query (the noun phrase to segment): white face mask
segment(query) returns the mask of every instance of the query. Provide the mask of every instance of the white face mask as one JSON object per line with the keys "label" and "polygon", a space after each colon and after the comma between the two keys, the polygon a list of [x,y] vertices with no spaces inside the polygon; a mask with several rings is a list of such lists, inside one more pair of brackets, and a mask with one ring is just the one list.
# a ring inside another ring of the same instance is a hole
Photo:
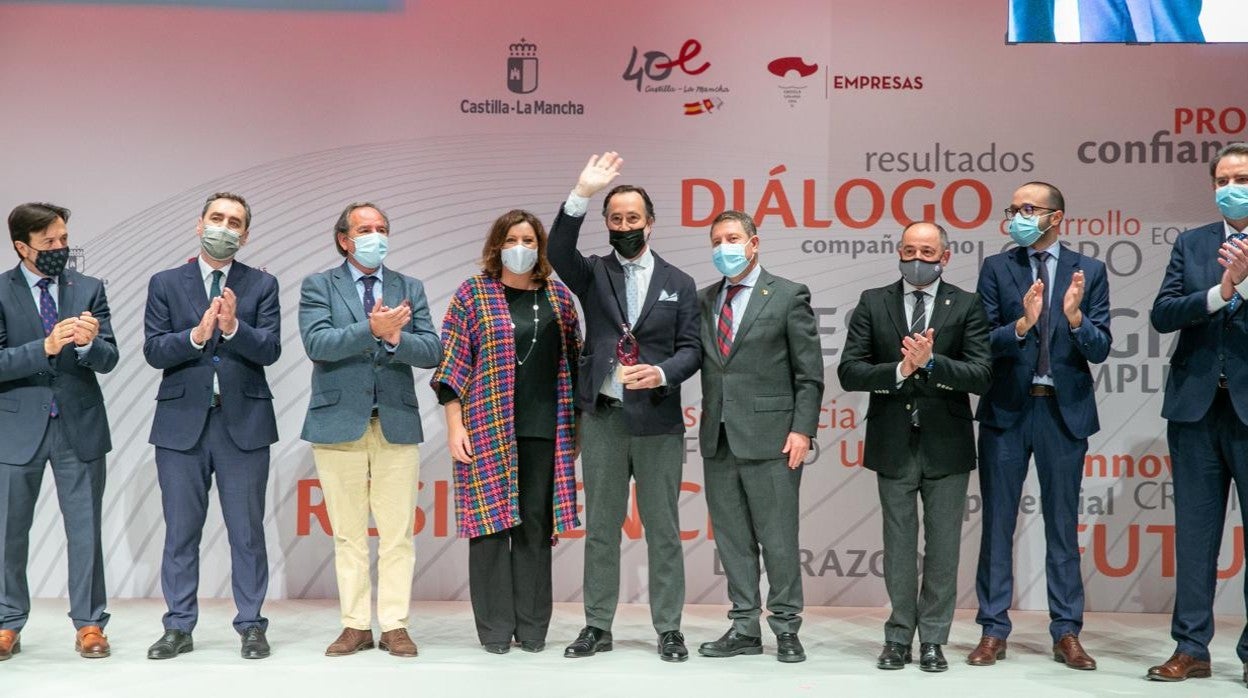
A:
{"label": "white face mask", "polygon": [[536,248],[527,247],[521,244],[517,244],[501,250],[501,262],[507,269],[516,274],[527,274],[535,267],[538,257],[538,252]]}

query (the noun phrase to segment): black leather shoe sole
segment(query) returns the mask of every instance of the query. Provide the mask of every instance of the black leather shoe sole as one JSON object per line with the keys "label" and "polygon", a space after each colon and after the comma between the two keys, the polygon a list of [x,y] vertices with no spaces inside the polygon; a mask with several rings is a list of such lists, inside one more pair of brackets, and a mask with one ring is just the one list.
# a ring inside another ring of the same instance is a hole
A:
{"label": "black leather shoe sole", "polygon": [[175,646],[166,644],[158,648],[154,647],[148,649],[147,658],[153,660],[159,660],[170,659],[182,654],[188,653],[193,651],[193,642],[189,642]]}
{"label": "black leather shoe sole", "polygon": [[545,648],[545,641],[520,641],[520,647],[523,651],[533,653],[542,652]]}
{"label": "black leather shoe sole", "polygon": [[662,660],[668,662],[685,662],[688,658],[688,654],[679,655],[677,654],[668,654],[660,653],[659,655]]}
{"label": "black leather shoe sole", "polygon": [[613,646],[611,641],[597,643],[591,648],[587,650],[574,649],[571,647],[566,648],[564,654],[565,658],[580,658],[591,657],[598,653],[612,651]]}
{"label": "black leather shoe sole", "polygon": [[777,654],[777,661],[784,663],[798,663],[806,661],[806,656],[803,652],[799,654]]}
{"label": "black leather shoe sole", "polygon": [[763,651],[762,645],[754,646],[743,646],[732,648],[713,647],[708,643],[700,646],[698,652],[699,656],[718,658],[729,657],[741,655],[761,655]]}
{"label": "black leather shoe sole", "polygon": [[904,668],[906,664],[911,663],[912,659],[908,657],[899,661],[895,660],[882,661],[877,661],[877,668],[883,670],[899,670]]}
{"label": "black leather shoe sole", "polygon": [[482,647],[487,652],[493,654],[507,654],[510,650],[510,643],[507,643],[483,643]]}
{"label": "black leather shoe sole", "polygon": [[267,658],[271,655],[271,651],[269,648],[257,647],[244,647],[241,651],[242,658],[247,659],[262,659]]}
{"label": "black leather shoe sole", "polygon": [[941,664],[920,662],[919,669],[925,672],[934,673],[945,672],[948,668],[948,663]]}

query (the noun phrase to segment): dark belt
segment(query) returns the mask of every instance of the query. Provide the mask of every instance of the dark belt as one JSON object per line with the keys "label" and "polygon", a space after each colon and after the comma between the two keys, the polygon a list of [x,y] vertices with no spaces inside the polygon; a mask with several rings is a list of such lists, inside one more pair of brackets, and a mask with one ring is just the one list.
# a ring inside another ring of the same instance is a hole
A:
{"label": "dark belt", "polygon": [[375,419],[379,418],[378,407],[374,406],[371,410],[370,417],[371,419]]}
{"label": "dark belt", "polygon": [[1220,389],[1226,390],[1229,389],[1229,385],[1228,380],[1226,376],[1219,376],[1217,387]]}
{"label": "dark belt", "polygon": [[216,394],[214,393],[210,402],[210,407],[215,408],[220,407],[222,403],[220,394]]}
{"label": "dark belt", "polygon": [[596,402],[596,406],[600,408],[621,408],[623,405],[623,401],[600,393],[597,395]]}
{"label": "dark belt", "polygon": [[1056,393],[1054,386],[1043,384],[1036,384],[1031,384],[1029,394],[1034,397],[1053,397]]}

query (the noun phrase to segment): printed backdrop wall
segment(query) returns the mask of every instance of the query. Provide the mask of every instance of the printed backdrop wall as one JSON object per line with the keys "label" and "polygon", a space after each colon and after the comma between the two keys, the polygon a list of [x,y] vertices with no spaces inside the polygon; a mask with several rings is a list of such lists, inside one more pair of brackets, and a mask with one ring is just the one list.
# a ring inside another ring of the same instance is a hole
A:
{"label": "printed backdrop wall", "polygon": [[[1000,215],[1017,185],[1036,178],[1057,183],[1069,203],[1063,242],[1109,264],[1114,338],[1112,356],[1094,370],[1103,430],[1092,439],[1085,472],[1081,539],[1090,610],[1166,612],[1173,596],[1173,503],[1160,403],[1172,338],[1151,331],[1146,316],[1176,234],[1216,218],[1206,161],[1221,143],[1246,138],[1244,46],[1004,45],[1006,2],[772,0],[768,3],[662,2],[601,3],[407,0],[392,2],[271,2],[91,3],[0,2],[0,209],[33,199],[68,205],[75,265],[106,280],[122,362],[103,382],[114,436],[103,522],[110,594],[122,597],[157,596],[163,525],[149,431],[159,373],[141,359],[142,319],[147,278],[196,254],[195,222],[206,194],[225,188],[248,196],[256,216],[241,260],[275,274],[281,283],[283,357],[270,371],[282,439],[273,449],[266,521],[274,597],[335,597],[331,539],[309,447],[298,438],[309,392],[310,365],[299,341],[296,311],[301,277],[340,263],[329,234],[342,205],[362,198],[378,202],[393,219],[391,266],[424,280],[438,321],[456,284],[474,272],[487,225],[502,211],[523,206],[550,221],[589,154],[615,148],[625,157],[623,180],[648,186],[658,208],[653,247],[705,285],[718,279],[709,260],[708,221],[725,206],[745,209],[759,221],[765,267],[810,285],[817,308],[827,375],[824,416],[802,485],[802,558],[809,605],[886,604],[875,477],[860,467],[866,396],[844,392],[834,377],[847,319],[862,290],[897,278],[895,244],[904,221],[932,216],[950,230],[956,251],[945,279],[971,289],[982,258],[1008,246]],[[423,445],[415,599],[466,599],[467,542],[455,538],[449,464],[440,411],[421,371],[417,378],[428,441]],[[681,506],[690,603],[723,603],[726,595],[708,523],[696,445],[699,393],[696,379],[685,385],[687,451]],[[31,586],[37,596],[65,595],[64,538],[49,477],[32,531]],[[1043,527],[1033,474],[1020,515],[1016,600],[1023,608],[1044,608]],[[1217,609],[1242,611],[1242,532],[1238,507],[1228,517]],[[203,595],[229,595],[228,551],[219,513],[213,511],[204,536]],[[555,599],[579,600],[583,541],[573,532],[555,548]],[[639,521],[631,517],[624,532],[624,600],[645,600],[646,559]],[[962,550],[959,604],[974,607],[973,575],[981,526],[976,481],[973,477]],[[607,251],[605,227],[590,221],[582,240],[585,253]]]}

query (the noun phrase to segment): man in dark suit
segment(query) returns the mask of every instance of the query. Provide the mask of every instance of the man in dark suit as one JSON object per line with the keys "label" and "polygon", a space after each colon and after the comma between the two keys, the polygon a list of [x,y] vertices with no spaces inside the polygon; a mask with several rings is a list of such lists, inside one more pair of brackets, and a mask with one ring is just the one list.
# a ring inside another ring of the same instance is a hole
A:
{"label": "man in dark suit", "polygon": [[[863,465],[876,473],[883,517],[884,571],[892,612],[885,626],[885,642],[877,664],[880,669],[900,669],[911,660],[911,645],[916,629],[920,640],[920,669],[934,673],[948,669],[941,647],[947,641],[955,605],[961,526],[970,471],[975,467],[975,442],[968,394],[982,394],[988,387],[991,372],[987,320],[977,296],[939,279],[952,256],[945,230],[932,222],[915,222],[903,230],[898,247],[902,279],[887,286],[865,291],[851,317],[837,376],[846,391],[870,391]],[[918,517],[916,496],[922,498],[925,541],[922,589],[918,589]]]}
{"label": "man in dark suit", "polygon": [[752,218],[739,211],[729,210],[718,215],[711,225],[712,261],[725,278],[699,291],[703,356],[701,375],[703,403],[700,430],[707,504],[715,534],[716,548],[726,576],[732,626],[720,639],[700,645],[701,656],[720,657],[761,653],[760,547],[770,588],[767,600],[768,622],[777,639],[777,660],[784,662],[803,662],[806,654],[798,637],[803,601],[798,539],[799,489],[803,462],[817,429],[824,384],[822,354],[808,287],[770,274],[759,265],[760,241]]}
{"label": "man in dark suit", "polygon": [[248,241],[251,210],[238,194],[223,192],[208,196],[196,228],[202,251],[191,263],[155,274],[150,281],[145,316],[144,357],[152,367],[163,370],[149,442],[154,445],[166,530],[160,577],[168,612],[163,616],[164,635],[147,650],[149,659],[168,659],[193,649],[192,634],[198,619],[199,548],[214,475],[230,546],[232,588],[237,611],[233,626],[241,636],[241,657],[258,660],[271,654],[266,635],[268,621],[260,613],[269,583],[264,523],[270,445],[278,439],[272,397],[264,371],[280,357],[280,316],[278,283],[274,276],[234,260],[237,249]]}
{"label": "man in dark suit", "polygon": [[565,652],[565,657],[586,657],[612,648],[611,628],[618,601],[620,540],[629,496],[630,475],[637,482],[637,505],[646,534],[649,563],[648,584],[652,621],[658,636],[658,653],[665,661],[682,661],[689,657],[680,626],[684,597],[683,553],[679,534],[678,499],[682,473],[684,428],[679,385],[697,371],[701,360],[696,289],[692,278],[653,253],[647,245],[654,221],[654,207],[643,188],[620,184],[605,195],[603,212],[614,254],[583,256],[578,250],[579,234],[591,197],[617,178],[622,161],[614,151],[590,158],[552,227],[549,242],[549,262],[583,305],[587,334],[577,378],[576,405],[581,411],[582,458],[586,505],[586,534],[583,591],[587,625]]}
{"label": "man in dark suit", "polygon": [[65,268],[69,256],[67,223],[69,210],[47,203],[19,204],[7,218],[12,242],[21,261],[16,268],[0,274],[0,444],[0,567],[0,662],[21,651],[20,634],[31,608],[26,573],[30,530],[46,464],[51,465],[67,540],[70,617],[77,631],[74,651],[87,658],[108,657],[111,648],[102,630],[108,622],[101,536],[101,510],[106,471],[105,456],[111,449],[108,421],[96,374],[110,372],[118,362],[118,351],[111,327],[109,309],[102,281]]}
{"label": "man in dark suit", "polygon": [[967,659],[970,665],[986,666],[1004,657],[1011,624],[1007,614],[1013,598],[1013,545],[1019,503],[1030,457],[1034,454],[1040,488],[1046,540],[1046,572],[1054,659],[1072,668],[1090,670],[1097,666],[1078,641],[1083,619],[1084,598],[1077,533],[1080,491],[1089,436],[1100,430],[1089,364],[1106,360],[1111,342],[1106,265],[1058,243],[1065,203],[1060,190],[1044,182],[1030,182],[1016,190],[1006,213],[1017,248],[988,257],[979,273],[978,292],[987,312],[993,357],[993,383],[978,407],[982,532],[976,584],[982,639]]}
{"label": "man in dark suit", "polygon": [[[1152,326],[1161,333],[1180,332],[1172,356],[1161,414],[1168,422],[1167,435],[1173,466],[1175,533],[1176,588],[1171,634],[1177,645],[1174,654],[1162,664],[1149,669],[1148,678],[1167,682],[1211,676],[1209,645],[1214,633],[1212,607],[1229,487],[1234,481],[1244,526],[1248,523],[1248,428],[1248,325],[1243,307],[1248,291],[1248,246],[1243,237],[1248,227],[1248,142],[1225,145],[1209,166],[1222,221],[1183,232],[1173,244],[1172,255],[1150,315]],[[1248,627],[1240,635],[1237,650],[1248,683]]]}

